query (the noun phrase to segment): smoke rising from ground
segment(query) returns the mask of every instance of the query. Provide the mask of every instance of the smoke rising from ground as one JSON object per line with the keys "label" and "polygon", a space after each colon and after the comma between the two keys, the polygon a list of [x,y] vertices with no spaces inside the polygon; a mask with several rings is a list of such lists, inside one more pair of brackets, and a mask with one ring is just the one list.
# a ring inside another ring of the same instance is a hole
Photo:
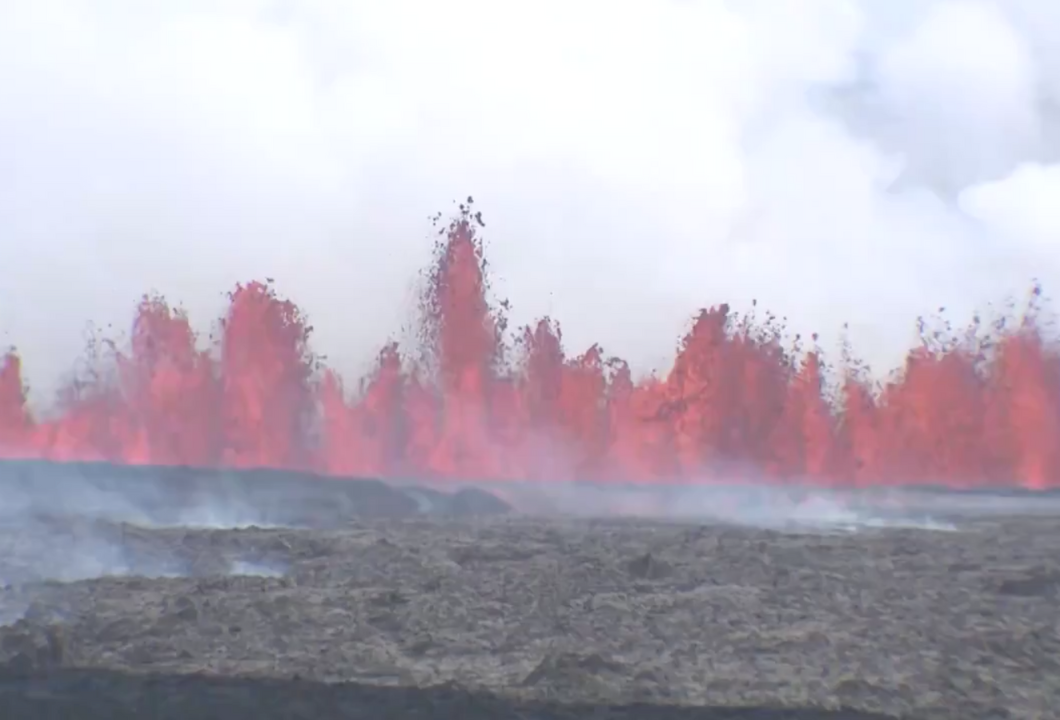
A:
{"label": "smoke rising from ground", "polygon": [[144,473],[140,485],[116,484],[109,479],[79,474],[76,467],[40,465],[41,473],[20,482],[10,464],[0,470],[0,624],[12,623],[24,615],[40,594],[41,581],[72,582],[107,577],[175,578],[202,575],[242,575],[278,577],[285,573],[285,564],[277,558],[260,557],[260,553],[228,549],[219,553],[211,566],[198,559],[195,547],[172,535],[254,527],[276,527],[277,508],[231,492],[187,497],[181,504],[164,484],[151,482],[150,471]]}
{"label": "smoke rising from ground", "polygon": [[872,3],[867,0],[788,2],[541,2],[518,8],[475,0],[445,3],[228,0],[208,3],[42,0],[0,8],[0,334],[22,351],[36,403],[49,404],[52,389],[80,352],[87,321],[125,329],[139,294],[151,287],[184,304],[204,331],[224,308],[223,292],[242,279],[269,277],[306,309],[316,328],[314,344],[339,371],[355,378],[413,312],[411,280],[428,259],[427,216],[470,192],[486,213],[497,292],[513,300],[516,325],[546,313],[562,319],[566,344],[575,352],[596,341],[642,370],[665,366],[693,308],[724,301],[744,310],[752,299],[790,319],[793,331],[820,332],[829,350],[848,321],[852,343],[881,372],[893,366],[912,341],[915,317],[944,305],[958,323],[984,304],[1023,294],[1033,276],[1055,290],[1060,273],[1051,208],[1060,202],[1056,108],[1060,99],[1060,13],[1046,0]]}
{"label": "smoke rising from ground", "polygon": [[[278,539],[268,547],[245,546],[236,538],[217,546],[210,533],[252,528],[345,528],[356,518],[388,517],[387,511],[372,509],[369,484],[346,496],[359,483],[274,474],[275,488],[266,487],[270,480],[253,472],[234,472],[175,483],[163,476],[164,469],[93,466],[92,471],[78,470],[77,466],[39,463],[22,466],[8,462],[0,475],[0,589],[0,618],[21,616],[34,594],[25,588],[46,580],[70,582],[108,576],[173,577],[212,575],[282,576],[285,571],[284,544]],[[854,532],[876,529],[955,530],[967,519],[992,514],[1055,512],[1056,499],[982,496],[895,490],[837,491],[765,484],[692,486],[668,485],[636,486],[508,482],[463,489],[463,510],[453,504],[462,494],[408,486],[383,491],[405,501],[401,517],[439,517],[463,514],[505,512],[489,502],[489,494],[502,498],[519,514],[606,519],[635,518],[711,524],[726,524],[797,532]],[[325,506],[342,516],[334,519],[321,509]]]}
{"label": "smoke rising from ground", "polygon": [[[691,523],[721,524],[787,532],[825,533],[899,529],[956,531],[963,520],[991,514],[1016,514],[1044,506],[1025,499],[1015,499],[997,504],[995,497],[969,498],[948,493],[847,491],[832,491],[816,488],[774,485],[763,483],[735,485],[606,486],[589,484],[543,483],[506,483],[495,488],[496,492],[516,507],[526,512],[593,519],[634,518]],[[1055,503],[1045,502],[1050,508],[1042,512],[1056,512]]]}
{"label": "smoke rising from ground", "polygon": [[[1060,277],[1055,206],[1060,203],[1057,108],[1060,101],[1060,12],[1044,0],[960,2],[839,0],[722,2],[540,2],[521,8],[479,1],[289,2],[134,3],[39,0],[0,7],[0,332],[21,349],[36,403],[48,405],[52,389],[81,351],[87,321],[124,329],[142,291],[153,288],[184,304],[204,331],[224,309],[224,291],[242,279],[276,277],[279,290],[302,305],[315,325],[314,345],[346,377],[357,378],[385,340],[412,318],[413,279],[429,258],[428,215],[471,192],[485,212],[497,292],[513,300],[515,326],[546,313],[562,319],[566,345],[575,354],[595,341],[644,370],[664,365],[695,307],[725,301],[745,310],[752,300],[790,318],[793,331],[818,331],[831,350],[845,321],[855,348],[882,371],[893,365],[912,341],[915,317],[944,305],[959,323],[983,304],[1022,294],[1033,276],[1055,291]],[[237,497],[161,520],[119,495],[48,494],[47,513],[73,511],[91,521],[224,527],[271,521]],[[107,537],[88,529],[34,571],[63,579],[124,572],[165,575],[173,569],[125,557]],[[803,516],[862,522],[845,500],[751,500],[738,518],[767,525]],[[18,518],[20,533],[48,529],[36,496],[5,496],[0,518]],[[652,513],[715,512],[718,497],[695,494]],[[559,509],[585,506],[574,494]]]}
{"label": "smoke rising from ground", "polygon": [[33,592],[21,590],[43,581],[73,582],[95,578],[131,576],[153,578],[240,575],[283,577],[291,560],[291,548],[275,530],[327,531],[348,528],[359,520],[492,514],[509,511],[509,507],[485,491],[468,489],[397,488],[366,479],[330,480],[305,474],[261,470],[241,471],[65,463],[4,461],[0,466],[0,622],[16,607],[28,606]]}
{"label": "smoke rising from ground", "polygon": [[[257,507],[247,498],[224,496],[193,498],[178,507],[164,491],[147,486],[136,491],[101,485],[68,469],[55,468],[50,483],[39,479],[20,484],[9,482],[9,476],[4,478],[0,517],[0,587],[47,580],[67,582],[106,576],[180,577],[191,573],[188,559],[161,553],[137,540],[138,529],[184,528],[191,531],[271,526],[269,507]],[[235,558],[226,571],[232,574],[275,574],[277,570],[249,559]]]}

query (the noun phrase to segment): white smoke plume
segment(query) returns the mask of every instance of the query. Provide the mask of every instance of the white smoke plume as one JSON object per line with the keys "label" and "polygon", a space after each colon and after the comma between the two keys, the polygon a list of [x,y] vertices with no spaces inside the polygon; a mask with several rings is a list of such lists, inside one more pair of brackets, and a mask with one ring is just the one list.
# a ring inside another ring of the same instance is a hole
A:
{"label": "white smoke plume", "polygon": [[42,402],[82,349],[86,321],[125,328],[140,293],[155,289],[184,304],[203,330],[217,317],[234,282],[269,277],[307,311],[316,328],[316,347],[346,376],[356,376],[411,313],[411,283],[428,258],[428,216],[471,193],[485,214],[497,292],[511,299],[518,324],[547,313],[559,318],[572,353],[597,340],[641,369],[663,368],[694,309],[726,300],[742,311],[754,300],[788,318],[793,332],[818,332],[831,350],[845,321],[854,347],[881,372],[894,366],[913,340],[915,317],[944,305],[957,323],[988,303],[1024,293],[1033,277],[1060,287],[1059,220],[1060,6],[1048,0],[681,0],[547,0],[521,5],[480,0],[216,0],[206,1],[37,0],[0,5],[0,340],[20,346],[37,403]]}

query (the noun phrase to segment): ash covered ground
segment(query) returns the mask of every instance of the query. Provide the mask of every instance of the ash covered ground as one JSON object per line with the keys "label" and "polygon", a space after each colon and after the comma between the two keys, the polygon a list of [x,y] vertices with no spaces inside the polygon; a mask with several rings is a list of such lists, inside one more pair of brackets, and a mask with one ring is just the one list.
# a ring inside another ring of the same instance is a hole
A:
{"label": "ash covered ground", "polygon": [[[2,467],[4,499],[0,525],[0,718],[338,718],[750,718],[1051,718],[1060,704],[1060,516],[1054,499],[941,495],[838,496],[742,491],[656,494],[578,489],[507,492],[508,501],[541,514],[530,517],[484,491],[446,493],[374,483],[89,466],[62,468],[34,463]],[[664,518],[593,518],[639,508]]]}

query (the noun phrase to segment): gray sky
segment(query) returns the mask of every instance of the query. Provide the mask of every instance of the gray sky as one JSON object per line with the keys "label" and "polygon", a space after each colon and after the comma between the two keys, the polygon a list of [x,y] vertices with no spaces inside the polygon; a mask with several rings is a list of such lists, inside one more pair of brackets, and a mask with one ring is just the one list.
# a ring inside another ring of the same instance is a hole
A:
{"label": "gray sky", "polygon": [[471,193],[485,214],[497,290],[512,301],[518,323],[549,312],[560,319],[572,353],[597,340],[641,369],[664,367],[696,307],[726,301],[745,309],[753,297],[833,347],[842,322],[850,322],[856,347],[882,370],[894,364],[911,342],[915,316],[944,304],[961,321],[976,307],[1026,290],[1033,276],[1060,288],[1060,166],[1056,166],[1060,93],[1060,3],[1044,0],[962,2],[847,0],[640,1],[350,0],[37,0],[0,3],[0,338],[21,348],[38,398],[69,368],[81,349],[87,321],[126,327],[139,294],[153,288],[182,303],[203,330],[223,311],[224,294],[236,281],[270,277],[308,312],[316,328],[316,346],[348,377],[363,371],[382,342],[412,316],[411,283],[429,258],[428,215]]}

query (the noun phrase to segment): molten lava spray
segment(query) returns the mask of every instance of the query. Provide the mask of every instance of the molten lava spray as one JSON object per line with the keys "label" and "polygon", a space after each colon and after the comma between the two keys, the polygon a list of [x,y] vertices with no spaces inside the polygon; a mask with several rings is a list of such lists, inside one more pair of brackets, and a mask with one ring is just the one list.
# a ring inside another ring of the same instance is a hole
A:
{"label": "molten lava spray", "polygon": [[844,487],[921,484],[1042,489],[1060,486],[1060,348],[1040,330],[1038,290],[1020,321],[973,328],[967,333],[921,331],[921,341],[898,372],[881,384],[873,383],[846,348],[840,367],[829,367],[819,349],[786,341],[782,325],[772,316],[738,315],[725,304],[698,312],[668,374],[636,379],[625,362],[594,346],[576,356],[566,353],[559,324],[547,317],[508,336],[505,302],[492,302],[479,216],[468,201],[441,231],[420,304],[418,346],[385,345],[372,372],[353,387],[318,362],[310,347],[311,326],[293,303],[277,296],[270,283],[254,282],[236,287],[216,337],[200,345],[185,315],[158,296],[145,296],[137,309],[128,346],[94,342],[80,371],[64,386],[54,415],[38,420],[27,410],[20,358],[13,349],[0,359],[0,453],[3,457],[109,461],[117,463],[300,469],[331,475],[448,480],[507,480],[694,483],[770,480]]}

